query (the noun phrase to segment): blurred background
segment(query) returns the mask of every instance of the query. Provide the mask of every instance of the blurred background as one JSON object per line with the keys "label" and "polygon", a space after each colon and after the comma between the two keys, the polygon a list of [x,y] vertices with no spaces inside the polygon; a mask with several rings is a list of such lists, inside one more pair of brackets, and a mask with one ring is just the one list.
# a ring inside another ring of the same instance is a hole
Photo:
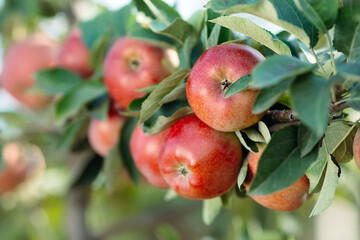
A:
{"label": "blurred background", "polygon": [[[22,106],[4,90],[0,88],[0,137],[2,141],[27,139],[34,145],[24,146],[26,156],[34,162],[35,174],[15,190],[0,196],[0,239],[54,240],[67,239],[71,236],[87,236],[87,239],[199,239],[203,240],[228,239],[240,240],[251,239],[262,240],[271,239],[336,240],[340,239],[353,240],[360,239],[360,175],[357,171],[353,161],[343,166],[343,171],[333,204],[320,216],[308,218],[315,201],[314,197],[299,210],[287,214],[268,210],[258,205],[248,198],[236,198],[231,201],[210,226],[206,226],[202,220],[202,202],[188,200],[178,197],[172,198],[168,191],[155,188],[143,182],[139,186],[135,186],[124,171],[120,170],[115,191],[109,194],[106,190],[103,173],[99,174],[89,189],[72,190],[68,187],[76,174],[76,170],[84,166],[82,154],[65,152],[55,147],[60,130],[53,122],[51,108],[41,113],[33,112]],[[17,0],[0,0],[0,73],[2,69],[2,62],[5,51],[12,43],[23,39],[32,32],[46,32],[57,40],[63,41],[69,31],[80,21],[89,20],[106,9],[116,10],[130,2],[125,0],[35,0],[31,1]],[[196,10],[202,9],[207,0],[166,0],[168,4],[175,5],[184,19],[188,19]],[[255,21],[263,27],[275,33],[282,30],[257,18],[245,15]],[[19,62],[19,71],[21,71],[21,62]],[[70,166],[75,171],[69,172]]]}

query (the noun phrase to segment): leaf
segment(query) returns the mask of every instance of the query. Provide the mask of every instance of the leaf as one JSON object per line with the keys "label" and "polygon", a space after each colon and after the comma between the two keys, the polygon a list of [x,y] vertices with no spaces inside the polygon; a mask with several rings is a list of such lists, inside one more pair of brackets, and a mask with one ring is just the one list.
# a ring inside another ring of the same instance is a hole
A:
{"label": "leaf", "polygon": [[335,22],[337,16],[339,4],[339,0],[317,0],[315,1],[308,1],[319,16],[325,24],[327,29],[331,29],[333,26]]}
{"label": "leaf", "polygon": [[97,68],[101,67],[104,61],[105,56],[109,45],[111,34],[108,30],[107,32],[106,32],[97,38],[92,49],[91,48],[90,57],[90,64],[93,68],[97,69]]}
{"label": "leaf", "polygon": [[332,154],[346,138],[351,132],[355,127],[355,124],[351,127],[345,124],[344,122],[340,121],[336,121],[331,123],[330,124],[326,130],[324,139],[326,144],[328,153]]}
{"label": "leaf", "polygon": [[301,158],[302,157],[310,153],[312,150],[318,143],[322,137],[320,134],[320,136],[315,132],[307,127],[303,124],[300,124],[299,126],[298,137],[298,141],[300,149],[301,154]]}
{"label": "leaf", "polygon": [[176,101],[170,102],[165,104],[150,118],[144,122],[143,126],[143,130],[146,135],[153,135],[158,133],[170,126],[179,119],[183,117],[192,113],[194,112],[192,110],[187,103],[179,100]]}
{"label": "leaf", "polygon": [[164,104],[178,99],[182,97],[186,97],[186,83],[184,82],[180,82],[180,84],[178,85],[167,94],[160,102],[160,104]]}
{"label": "leaf", "polygon": [[56,105],[56,118],[58,122],[62,122],[66,119],[78,113],[83,106],[92,100],[102,95],[107,93],[107,90],[103,83],[97,82],[85,81],[87,82],[83,82],[75,88],[66,94],[64,96]]}
{"label": "leaf", "polygon": [[222,201],[220,197],[217,197],[215,198],[203,200],[203,206],[202,215],[203,221],[207,226],[211,225],[211,224],[218,215],[219,214],[222,207]]}
{"label": "leaf", "polygon": [[321,33],[326,33],[327,31],[327,29],[322,19],[316,11],[312,6],[307,0],[296,0],[294,1],[298,9],[304,14],[308,21],[309,21],[320,30]]}
{"label": "leaf", "polygon": [[237,180],[237,185],[241,190],[241,186],[244,182],[245,181],[248,170],[248,160],[247,158],[243,161]]}
{"label": "leaf", "polygon": [[250,140],[254,142],[263,143],[265,143],[265,140],[261,133],[256,129],[255,130],[255,126],[253,126],[245,129],[239,130],[244,133],[245,133]]}
{"label": "leaf", "polygon": [[243,76],[231,84],[227,90],[224,97],[227,98],[246,89],[252,81],[251,75],[249,74],[244,76]]}
{"label": "leaf", "polygon": [[87,109],[89,112],[90,118],[94,119],[105,120],[107,119],[110,106],[110,99],[107,93],[95,99],[87,104]]}
{"label": "leaf", "polygon": [[51,69],[46,69],[38,71],[34,76],[36,83],[36,89],[43,91],[48,94],[64,93],[68,92],[82,82],[82,80],[79,76],[72,72],[62,68],[53,68]]}
{"label": "leaf", "polygon": [[324,133],[328,123],[329,108],[328,106],[330,99],[331,82],[312,74],[307,75],[297,79],[292,85],[290,91],[291,96],[293,105],[296,111],[299,115],[301,121],[312,130],[319,136],[320,136]]}
{"label": "leaf", "polygon": [[140,175],[136,167],[130,151],[130,139],[133,131],[137,123],[137,119],[135,118],[128,118],[124,124],[121,131],[120,136],[120,140],[117,146],[119,150],[120,154],[120,158],[123,162],[125,168],[129,174],[132,180],[135,184],[139,184],[140,176]]}
{"label": "leaf", "polygon": [[159,83],[157,87],[153,90],[147,99],[142,103],[142,107],[140,113],[140,123],[143,123],[153,115],[161,106],[160,101],[168,94],[184,79],[188,76],[189,72],[190,71],[186,69],[182,69],[174,73]]}
{"label": "leaf", "polygon": [[211,0],[206,5],[206,7],[218,12],[225,14],[244,13],[248,13],[264,19],[281,27],[294,35],[308,46],[314,47],[318,40],[318,31],[296,7],[294,2],[291,0],[254,0],[240,1],[244,4],[239,4],[239,1],[231,0],[233,1]]}
{"label": "leaf", "polygon": [[242,145],[243,146],[248,150],[257,154],[258,150],[256,143],[252,141],[248,138],[246,134],[244,134],[240,131],[235,131],[235,133]]}
{"label": "leaf", "polygon": [[309,64],[304,62],[299,59],[292,56],[278,55],[274,55],[269,57],[264,61],[261,62],[257,65],[255,67],[252,74],[253,83],[254,87],[262,88],[276,85],[277,84],[284,80],[304,74],[312,71],[316,66],[313,64]]}
{"label": "leaf", "polygon": [[265,141],[265,143],[269,143],[271,139],[270,131],[269,130],[265,123],[261,121],[258,122],[258,127],[259,131],[262,135]]}
{"label": "leaf", "polygon": [[103,160],[102,157],[96,154],[92,158],[87,161],[83,168],[78,174],[75,178],[71,185],[71,188],[75,188],[84,186],[89,185],[93,182],[100,172],[103,164]]}
{"label": "leaf", "polygon": [[282,94],[288,89],[289,89],[295,78],[292,77],[284,80],[278,84],[274,86],[269,87],[260,89],[255,99],[254,105],[252,111],[252,113],[257,114],[261,113],[265,111],[278,101]]}
{"label": "leaf", "polygon": [[167,36],[176,40],[182,44],[184,44],[187,37],[193,33],[193,29],[192,26],[180,18],[175,19],[170,25],[167,25],[163,23],[158,21],[154,21],[150,22],[150,28],[155,32]]}
{"label": "leaf", "polygon": [[68,149],[75,143],[76,139],[77,136],[82,129],[83,129],[86,122],[86,120],[85,118],[81,118],[75,120],[66,126],[64,130],[64,134],[58,139],[56,147],[60,149]]}
{"label": "leaf", "polygon": [[304,157],[300,157],[300,150],[297,141],[298,127],[294,125],[290,125],[279,130],[274,133],[271,140],[260,158],[258,165],[257,173],[251,185],[249,193],[251,195],[267,195],[281,190],[289,186],[298,180],[305,172],[313,162],[317,159],[318,153],[318,148],[314,149],[311,153]]}
{"label": "leaf", "polygon": [[334,44],[335,49],[342,52],[349,57],[349,60],[358,62],[360,59],[360,20],[359,16],[360,10],[360,2],[357,0],[347,0],[343,2],[343,7],[339,10],[335,28],[333,44]]}
{"label": "leaf", "polygon": [[172,189],[169,189],[169,191],[168,189],[164,198],[165,201],[169,201],[174,199],[178,197],[177,193]]}
{"label": "leaf", "polygon": [[319,148],[319,151],[317,159],[311,164],[309,168],[305,173],[310,183],[309,189],[309,193],[314,193],[320,191],[319,187],[327,161],[332,159],[331,158],[326,149],[326,144],[327,143],[323,142],[324,145]]}
{"label": "leaf", "polygon": [[104,166],[104,172],[106,184],[106,188],[108,193],[112,193],[119,175],[120,164],[122,161],[118,150],[118,146],[115,146],[115,147],[111,149],[104,160],[105,161]]}
{"label": "leaf", "polygon": [[217,24],[213,27],[213,28],[211,32],[209,37],[208,38],[206,44],[207,42],[206,49],[209,49],[217,45],[218,45],[219,35],[220,37],[221,26]]}
{"label": "leaf", "polygon": [[353,159],[353,143],[356,132],[357,129],[356,129],[355,125],[353,125],[350,130],[348,134],[346,136],[337,147],[333,153],[332,154],[332,155],[338,163],[344,163],[348,162]]}
{"label": "leaf", "polygon": [[164,23],[169,23],[176,19],[180,17],[179,13],[172,7],[171,8],[168,4],[161,0],[135,0],[134,2],[139,11],[143,12],[147,15],[152,18],[154,18]]}
{"label": "leaf", "polygon": [[254,23],[251,20],[234,16],[222,16],[217,18],[209,21],[215,23],[216,23],[224,27],[228,28],[232,30],[246,35],[277,53],[282,54],[291,55],[291,51],[285,43],[278,39],[276,37]]}
{"label": "leaf", "polygon": [[339,177],[338,176],[338,167],[329,159],[327,162],[326,170],[323,185],[316,203],[310,215],[310,217],[315,216],[321,213],[327,209],[331,204],[334,198],[335,191],[338,184]]}
{"label": "leaf", "polygon": [[[348,63],[344,64],[339,64],[337,67],[338,73],[343,76],[352,80],[360,81],[360,63]],[[360,32],[359,33],[360,35]]]}

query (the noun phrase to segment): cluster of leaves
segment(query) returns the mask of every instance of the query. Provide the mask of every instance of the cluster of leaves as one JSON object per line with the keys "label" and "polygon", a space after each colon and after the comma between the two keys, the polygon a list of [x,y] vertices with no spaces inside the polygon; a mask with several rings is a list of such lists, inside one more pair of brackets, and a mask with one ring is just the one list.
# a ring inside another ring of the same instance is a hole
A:
{"label": "cluster of leaves", "polygon": [[[206,50],[216,45],[228,42],[244,43],[256,48],[266,56],[266,60],[257,65],[252,74],[243,77],[230,86],[226,93],[225,98],[247,88],[260,88],[252,112],[259,113],[269,109],[296,111],[296,118],[291,125],[274,132],[271,137],[268,129],[275,123],[266,119],[253,127],[235,132],[244,146],[249,151],[257,152],[256,143],[264,143],[268,145],[261,158],[258,171],[249,193],[262,195],[273,193],[289,186],[305,173],[310,179],[310,193],[319,192],[318,200],[311,214],[315,215],[323,211],[331,204],[340,174],[340,164],[352,160],[352,144],[356,128],[355,124],[347,121],[343,108],[350,106],[356,110],[360,110],[360,101],[358,97],[360,92],[360,37],[360,3],[355,0],[321,0],[317,1],[303,0],[261,0],[233,1],[210,0],[205,10],[199,10],[185,22],[174,8],[159,0],[134,0],[132,3],[116,11],[105,11],[93,19],[80,24],[85,42],[91,51],[91,63],[97,71],[87,81],[83,81],[77,76],[64,69],[41,70],[36,76],[38,88],[50,94],[61,94],[60,100],[56,104],[56,118],[59,123],[68,125],[64,138],[70,147],[84,122],[83,115],[105,120],[110,102],[102,80],[102,63],[107,52],[115,38],[127,36],[144,39],[158,45],[175,49],[179,53],[180,63],[178,70],[158,84],[142,90],[148,94],[143,98],[134,100],[127,111],[121,114],[128,116],[126,131],[122,131],[118,146],[112,150],[105,161],[105,169],[108,189],[112,191],[120,157],[123,161],[134,181],[138,182],[138,175],[129,153],[128,144],[132,129],[137,120],[141,123],[145,132],[150,135],[158,133],[178,119],[192,112],[186,100],[185,91],[186,79],[197,58]],[[211,223],[222,204],[227,202],[225,197],[206,200],[204,206],[204,219],[206,223]],[[276,35],[248,19],[233,14],[248,13],[262,18],[285,29]],[[237,185],[241,186],[246,174],[247,164],[243,164]]]}

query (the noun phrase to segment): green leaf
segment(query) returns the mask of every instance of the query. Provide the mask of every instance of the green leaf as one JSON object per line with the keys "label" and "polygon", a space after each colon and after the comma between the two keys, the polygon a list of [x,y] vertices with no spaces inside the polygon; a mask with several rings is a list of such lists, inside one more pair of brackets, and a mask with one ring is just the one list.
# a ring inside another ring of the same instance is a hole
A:
{"label": "green leaf", "polygon": [[316,203],[310,215],[310,217],[315,216],[321,213],[327,209],[331,204],[334,198],[335,191],[338,184],[339,177],[338,176],[338,167],[333,163],[331,159],[328,159],[327,162],[326,170],[323,185]]}
{"label": "green leaf", "polygon": [[291,78],[285,79],[279,83],[277,85],[265,88],[260,89],[256,97],[252,111],[252,113],[257,114],[261,113],[265,111],[278,101],[281,96],[286,90],[290,88],[291,85],[295,79],[294,77],[289,77]]}
{"label": "green leaf", "polygon": [[353,127],[348,126],[348,125],[341,121],[336,121],[331,123],[330,124],[326,130],[324,139],[326,144],[328,153],[331,154],[333,153],[346,138],[351,132],[355,127],[355,125],[353,125]]}
{"label": "green leaf", "polygon": [[114,190],[115,185],[119,175],[120,164],[122,161],[118,150],[118,146],[115,146],[115,147],[111,149],[104,160],[105,161],[104,166],[104,172],[106,184],[106,188],[108,193],[112,193]]}
{"label": "green leaf", "polygon": [[243,161],[237,180],[237,185],[240,189],[241,187],[241,186],[244,182],[245,181],[248,170],[248,160],[247,158]]}
{"label": "green leaf", "polygon": [[300,124],[299,129],[298,135],[298,139],[299,147],[300,147],[301,157],[302,157],[310,153],[312,150],[318,143],[322,137],[320,134],[320,136],[315,132],[303,124]]}
{"label": "green leaf", "polygon": [[192,109],[189,107],[188,103],[180,100],[175,100],[177,101],[170,102],[163,105],[162,105],[160,109],[154,113],[154,115],[144,122],[143,126],[143,130],[146,134],[147,135],[153,135],[158,133],[169,127],[175,122],[179,119],[183,117],[192,113],[193,113]]}
{"label": "green leaf", "polygon": [[271,139],[270,131],[269,130],[265,123],[261,121],[258,122],[258,127],[259,131],[262,135],[265,141],[265,143],[269,143]]}
{"label": "green leaf", "polygon": [[[337,68],[339,74],[343,76],[352,80],[360,81],[360,63],[348,63],[344,64],[339,64]],[[359,33],[360,35],[360,32]],[[359,49],[360,51],[360,48]]]}
{"label": "green leaf", "polygon": [[279,55],[274,55],[269,57],[264,61],[260,62],[254,69],[252,75],[253,83],[255,87],[263,88],[275,85],[286,79],[301,75],[312,71],[316,66],[313,64],[309,64],[302,61],[297,58],[291,56]]}
{"label": "green leaf", "polygon": [[65,69],[61,68],[55,68],[51,69],[46,69],[38,71],[34,76],[36,83],[36,88],[49,94],[65,93],[71,90],[82,82],[82,79],[76,74]]}
{"label": "green leaf", "polygon": [[189,72],[190,71],[186,69],[182,69],[174,73],[159,83],[158,85],[152,92],[147,99],[143,102],[142,107],[140,113],[140,123],[143,123],[148,119],[160,108],[162,104],[160,102],[161,100],[175,88],[176,88],[179,83],[188,76]]}
{"label": "green leaf", "polygon": [[338,13],[339,1],[337,0],[309,0],[308,2],[310,3],[313,8],[314,9],[325,24],[327,29],[331,29],[333,26],[335,22]]}
{"label": "green leaf", "polygon": [[274,133],[270,142],[264,151],[259,161],[257,173],[251,185],[249,193],[251,195],[267,195],[281,190],[289,186],[298,180],[305,172],[313,162],[317,159],[318,153],[318,148],[315,149],[305,157],[301,157],[297,141],[298,127],[294,125],[290,125],[279,130]]}
{"label": "green leaf", "polygon": [[292,0],[256,0],[240,1],[243,3],[239,5],[239,1],[231,0],[233,1],[211,0],[206,5],[206,7],[218,12],[225,14],[244,13],[248,13],[264,19],[281,27],[294,35],[308,46],[314,47],[318,40],[318,31],[297,8]]}
{"label": "green leaf", "polygon": [[164,23],[169,23],[176,19],[176,18],[180,18],[179,14],[174,8],[169,6],[168,4],[161,0],[134,0],[135,4],[138,9],[138,10],[143,12],[147,15],[152,18],[154,18]]}
{"label": "green leaf", "polygon": [[326,145],[323,141],[323,146],[319,148],[319,153],[317,159],[311,164],[309,168],[305,173],[310,183],[309,189],[309,193],[314,193],[320,191],[319,187],[320,185],[323,174],[327,161],[330,160],[331,162],[331,158],[329,154],[326,149]]}
{"label": "green leaf", "polygon": [[153,31],[157,33],[165,35],[178,41],[182,44],[184,44],[187,37],[193,33],[193,29],[192,26],[180,18],[176,18],[170,25],[167,25],[161,22],[155,20],[155,21],[150,22],[150,26]]}
{"label": "green leaf", "polygon": [[240,130],[240,131],[246,134],[249,139],[254,142],[263,143],[265,143],[265,140],[263,136],[258,130],[256,127],[257,124],[254,124],[256,125]]}
{"label": "green leaf", "polygon": [[319,136],[320,136],[324,133],[328,123],[329,108],[328,105],[330,100],[331,82],[312,74],[307,75],[297,79],[292,85],[290,91],[291,96],[293,105],[296,111],[299,115],[301,121],[312,130]]}
{"label": "green leaf", "polygon": [[321,33],[326,33],[327,31],[327,29],[322,19],[316,11],[308,1],[309,0],[296,0],[294,1],[299,10],[304,14],[308,21],[309,21],[320,30]]}
{"label": "green leaf", "polygon": [[203,221],[207,226],[211,225],[211,224],[219,213],[220,213],[222,206],[222,201],[220,197],[215,197],[217,198],[207,199],[203,201],[203,206],[202,215]]}
{"label": "green leaf", "polygon": [[103,164],[103,160],[102,157],[96,154],[88,160],[87,160],[83,166],[83,168],[79,171],[77,175],[74,179],[71,185],[71,188],[75,188],[89,185],[93,182],[100,172]]}
{"label": "green leaf", "polygon": [[58,139],[57,144],[57,148],[62,149],[70,149],[70,148],[75,142],[80,131],[84,128],[86,121],[86,119],[85,118],[81,118],[75,120],[66,126],[64,130],[64,134]]}
{"label": "green leaf", "polygon": [[144,27],[138,24],[139,25],[134,25],[127,35],[128,36],[130,37],[142,39],[151,43],[158,46],[165,48],[171,48],[175,41],[171,38],[162,34],[157,33],[150,29]]}
{"label": "green leaf", "polygon": [[217,45],[218,45],[219,35],[220,37],[221,26],[217,24],[213,27],[213,28],[206,42],[207,46],[206,44],[206,49],[209,49]]}
{"label": "green leaf", "polygon": [[291,55],[291,52],[289,48],[285,43],[278,39],[267,31],[257,25],[248,19],[234,16],[222,16],[217,18],[209,21],[215,23],[232,30],[246,35],[250,37],[256,41],[269,48],[275,52],[279,54]]}
{"label": "green leaf", "polygon": [[246,89],[252,81],[251,75],[249,74],[240,78],[231,84],[227,90],[224,97],[227,98]]}
{"label": "green leaf", "polygon": [[92,49],[91,48],[90,57],[90,63],[92,67],[96,69],[102,66],[105,57],[107,52],[110,40],[111,35],[110,31],[106,32],[97,38]]}
{"label": "green leaf", "polygon": [[87,109],[89,112],[90,118],[94,119],[105,120],[107,119],[110,106],[110,99],[107,93],[95,99],[87,104]]}
{"label": "green leaf", "polygon": [[120,140],[118,143],[117,148],[119,149],[120,155],[120,159],[123,160],[124,167],[125,167],[131,178],[135,184],[139,184],[140,176],[140,175],[136,167],[130,151],[130,139],[133,131],[137,123],[137,119],[135,118],[128,118],[124,124],[122,128],[120,136]]}
{"label": "green leaf", "polygon": [[256,143],[254,142],[250,139],[248,137],[245,133],[243,133],[240,131],[235,131],[235,133],[242,145],[243,146],[248,150],[257,154],[258,150]]}
{"label": "green leaf", "polygon": [[360,20],[359,16],[360,10],[360,2],[357,0],[345,0],[341,9],[339,10],[335,28],[334,36],[334,40],[333,42],[335,49],[342,52],[349,57],[349,60],[358,62],[360,59]]}
{"label": "green leaf", "polygon": [[83,106],[92,100],[106,93],[107,90],[103,83],[87,81],[83,82],[75,88],[66,94],[64,96],[56,105],[56,118],[58,122],[63,122],[63,121],[79,112]]}

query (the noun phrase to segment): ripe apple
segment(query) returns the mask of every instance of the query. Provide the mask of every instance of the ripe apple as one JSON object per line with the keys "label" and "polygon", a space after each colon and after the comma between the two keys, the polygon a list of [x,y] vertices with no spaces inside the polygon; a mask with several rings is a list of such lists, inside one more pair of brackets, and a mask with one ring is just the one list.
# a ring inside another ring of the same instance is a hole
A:
{"label": "ripe apple", "polygon": [[252,114],[252,109],[258,90],[249,89],[243,91],[228,98],[224,98],[224,94],[229,86],[243,76],[251,73],[255,65],[264,59],[263,55],[255,49],[245,45],[231,43],[216,46],[205,51],[196,62],[193,67],[188,78],[186,89],[186,93],[188,101],[196,116],[211,127],[219,131],[230,132],[248,127],[257,122],[264,114]]}
{"label": "ripe apple", "polygon": [[169,75],[174,70],[167,50],[141,40],[130,38],[121,38],[115,42],[105,59],[104,68],[104,81],[108,89],[111,98],[116,102],[124,109],[128,109],[128,106],[132,100],[139,98],[145,95],[145,93],[135,91],[137,90],[159,82]]}
{"label": "ripe apple", "polygon": [[168,185],[165,181],[159,169],[159,157],[160,147],[163,139],[167,131],[165,130],[155,135],[150,136],[146,136],[143,131],[140,125],[137,125],[134,130],[131,137],[130,142],[130,150],[136,166],[139,171],[143,174],[150,184],[160,188],[168,188]]}
{"label": "ripe apple", "polygon": [[[284,189],[274,193],[266,195],[258,195],[254,196],[250,195],[251,198],[261,205],[267,208],[275,210],[284,211],[292,211],[297,209],[301,207],[305,201],[309,199],[311,195],[309,193],[309,179],[304,175],[295,182],[295,183]],[[259,152],[257,153],[250,152],[247,157],[248,161],[248,172],[244,185],[248,191],[252,181],[255,177],[258,165],[263,149],[259,147]]]}
{"label": "ripe apple", "polygon": [[207,199],[222,195],[231,189],[236,183],[242,160],[242,150],[240,142],[234,133],[227,133],[218,131],[210,127],[204,123],[194,115],[188,115],[173,124],[164,138],[160,152],[159,166],[165,180],[173,190],[181,196],[192,199]]}
{"label": "ripe apple", "polygon": [[354,138],[353,145],[353,151],[354,159],[356,164],[360,171],[360,130],[357,130],[357,131]]}
{"label": "ripe apple", "polygon": [[105,120],[92,119],[89,126],[88,131],[88,139],[91,146],[95,152],[104,157],[108,154],[108,153],[115,145],[118,141],[121,129],[125,122],[125,118],[118,116],[111,115]]}
{"label": "ripe apple", "polygon": [[14,190],[23,182],[33,177],[41,172],[45,170],[45,161],[41,151],[37,146],[30,144],[25,145],[18,142],[12,142],[4,144],[3,149],[2,148],[3,167],[0,171],[0,194]]}
{"label": "ripe apple", "polygon": [[89,62],[90,56],[89,50],[83,41],[82,36],[80,29],[74,29],[68,36],[57,57],[57,65],[65,68],[76,73],[82,77],[86,78],[92,75],[93,71],[92,67],[91,67]]}
{"label": "ripe apple", "polygon": [[39,70],[45,68],[50,68],[55,65],[56,55],[58,51],[58,44],[48,36],[43,33],[38,33],[30,36],[23,41],[16,43],[10,47],[5,56],[3,66],[3,70],[1,78],[2,82],[1,83],[5,90],[6,90],[21,103],[30,108],[39,108],[45,106],[49,101],[50,100],[41,93],[32,91],[31,88],[34,84],[33,75]]}

